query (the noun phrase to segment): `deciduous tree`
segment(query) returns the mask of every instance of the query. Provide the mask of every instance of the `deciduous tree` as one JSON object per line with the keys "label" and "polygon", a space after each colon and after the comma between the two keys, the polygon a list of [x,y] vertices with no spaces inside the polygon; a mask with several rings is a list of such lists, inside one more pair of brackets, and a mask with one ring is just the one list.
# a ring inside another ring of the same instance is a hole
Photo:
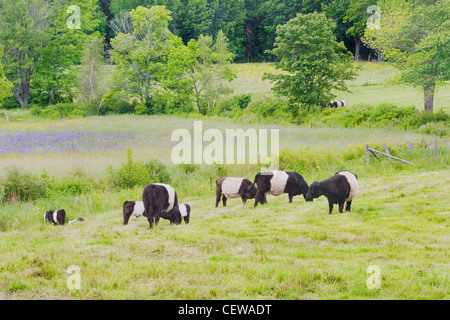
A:
{"label": "deciduous tree", "polygon": [[424,95],[424,111],[432,112],[435,91],[438,85],[450,79],[450,2],[445,0],[416,1],[396,0],[389,1],[381,0],[378,3],[382,12],[381,25],[379,29],[367,28],[365,33],[364,40],[371,47],[382,51],[385,58],[392,62],[401,71],[394,80],[421,88]]}
{"label": "deciduous tree", "polygon": [[285,24],[277,27],[277,37],[275,41],[275,48],[269,51],[281,60],[276,64],[276,68],[281,69],[286,72],[282,74],[264,74],[264,78],[274,82],[274,91],[282,95],[287,96],[292,104],[306,106],[317,105],[326,106],[329,101],[335,97],[332,90],[348,90],[345,81],[352,79],[357,75],[353,65],[353,56],[347,50],[343,44],[337,42],[333,30],[334,25],[332,21],[326,18],[324,13],[312,13],[310,14],[299,14]]}

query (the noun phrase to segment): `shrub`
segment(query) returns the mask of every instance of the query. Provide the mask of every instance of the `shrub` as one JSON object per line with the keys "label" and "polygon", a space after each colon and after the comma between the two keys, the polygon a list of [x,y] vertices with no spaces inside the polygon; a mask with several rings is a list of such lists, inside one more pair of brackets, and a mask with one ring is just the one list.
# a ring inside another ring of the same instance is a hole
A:
{"label": "shrub", "polygon": [[197,170],[199,166],[195,164],[191,164],[187,163],[188,164],[181,163],[183,164],[179,164],[178,166],[184,174],[189,174]]}
{"label": "shrub", "polygon": [[158,160],[154,159],[145,164],[141,162],[134,161],[131,150],[127,150],[127,160],[122,163],[120,168],[114,170],[111,165],[107,170],[108,174],[108,181],[110,186],[115,189],[128,189],[137,186],[143,186],[147,183],[170,183],[171,179],[170,174],[165,165]]}
{"label": "shrub", "polygon": [[22,172],[19,169],[16,168],[12,169],[7,169],[7,173],[2,184],[2,198],[3,202],[10,202],[31,201],[47,195],[47,185],[44,179],[31,174]]}
{"label": "shrub", "polygon": [[60,178],[57,180],[50,178],[46,172],[41,175],[47,182],[49,186],[49,193],[58,193],[66,195],[73,195],[73,196],[90,193],[94,190],[99,188],[98,184],[92,176],[88,175],[86,171],[82,168],[75,168],[70,174],[69,176]]}
{"label": "shrub", "polygon": [[44,118],[52,119],[67,118],[84,117],[89,114],[89,109],[88,105],[83,104],[67,103],[59,103],[54,105],[50,105],[44,108],[36,105],[31,106],[31,114],[37,116]]}
{"label": "shrub", "polygon": [[450,117],[448,114],[441,112],[436,113],[418,112],[412,107],[406,108],[399,107],[390,103],[383,103],[374,108],[369,105],[360,105],[350,108],[327,108],[318,113],[311,113],[306,116],[304,123],[312,125],[318,123],[324,126],[337,127],[391,127],[404,129],[409,128],[417,129],[421,126],[429,122],[448,124],[450,121]]}
{"label": "shrub", "polygon": [[123,189],[132,188],[138,185],[145,185],[147,176],[147,170],[145,166],[141,163],[134,161],[131,150],[127,150],[127,160],[121,164],[121,167],[117,169],[113,169],[111,165],[107,168],[108,176],[108,181],[111,187],[115,189]]}
{"label": "shrub", "polygon": [[160,160],[156,159],[152,159],[144,165],[146,166],[146,167],[148,171],[149,183],[165,183],[170,184],[171,180],[170,174],[166,167]]}
{"label": "shrub", "polygon": [[423,125],[419,128],[420,132],[434,136],[445,137],[450,135],[450,126],[445,124],[441,122],[437,122],[433,121]]}

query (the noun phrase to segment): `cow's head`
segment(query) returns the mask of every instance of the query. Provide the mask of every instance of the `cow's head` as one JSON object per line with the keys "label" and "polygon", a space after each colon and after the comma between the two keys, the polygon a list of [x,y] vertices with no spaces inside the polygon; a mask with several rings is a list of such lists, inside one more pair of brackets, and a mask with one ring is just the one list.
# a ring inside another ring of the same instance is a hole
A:
{"label": "cow's head", "polygon": [[254,199],[256,195],[257,191],[257,189],[253,183],[252,185],[251,185],[246,189],[245,193],[245,197],[248,199]]}
{"label": "cow's head", "polygon": [[315,181],[310,185],[309,190],[305,198],[306,201],[313,201],[314,198],[317,198],[322,195],[321,194],[319,190],[319,182]]}

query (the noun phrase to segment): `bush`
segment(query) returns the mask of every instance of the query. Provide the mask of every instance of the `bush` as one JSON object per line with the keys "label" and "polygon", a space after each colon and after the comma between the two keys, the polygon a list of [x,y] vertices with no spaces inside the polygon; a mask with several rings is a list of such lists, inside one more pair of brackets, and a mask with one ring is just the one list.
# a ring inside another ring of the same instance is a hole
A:
{"label": "bush", "polygon": [[88,105],[84,104],[66,103],[59,103],[54,105],[50,105],[44,108],[36,105],[31,106],[31,114],[37,116],[44,118],[52,119],[69,118],[84,117],[89,114],[89,109]]}
{"label": "bush", "polygon": [[127,160],[121,164],[121,167],[117,169],[113,169],[111,165],[107,168],[108,176],[108,181],[110,186],[115,189],[123,189],[132,188],[138,185],[145,185],[148,179],[148,171],[144,164],[134,161],[131,150],[127,150]]}
{"label": "bush", "polygon": [[152,183],[165,183],[169,184],[171,183],[171,179],[170,174],[165,165],[160,161],[156,159],[152,159],[147,163],[145,165],[148,171],[149,181],[147,182]]}
{"label": "bush", "polygon": [[52,177],[51,179],[45,171],[41,176],[47,183],[49,187],[49,193],[56,193],[75,196],[83,194],[87,194],[99,188],[98,184],[92,176],[88,175],[86,171],[82,168],[76,168],[71,172],[69,176],[61,178],[55,181]]}
{"label": "bush", "polygon": [[441,122],[437,122],[433,121],[423,125],[419,128],[420,132],[431,135],[436,136],[442,137],[446,137],[450,135],[450,126],[445,124]]}
{"label": "bush", "polygon": [[181,163],[183,164],[179,164],[178,166],[184,174],[189,174],[197,170],[199,166],[195,164],[185,163],[187,164]]}
{"label": "bush", "polygon": [[335,127],[372,127],[379,128],[390,127],[403,129],[410,128],[416,129],[428,123],[441,123],[448,126],[450,121],[450,117],[448,114],[441,112],[436,113],[418,112],[412,107],[406,108],[399,107],[390,103],[383,103],[374,108],[368,105],[358,105],[352,108],[327,108],[318,113],[311,113],[306,116],[304,123],[312,125],[318,123],[324,126]]}
{"label": "bush", "polygon": [[158,160],[154,159],[145,164],[141,162],[134,161],[131,150],[127,150],[127,160],[121,164],[121,167],[117,169],[113,169],[111,165],[108,169],[108,181],[110,186],[115,189],[129,189],[138,186],[144,186],[148,183],[170,183],[171,179],[170,174],[165,165]]}
{"label": "bush", "polygon": [[31,201],[43,197],[47,196],[47,185],[44,179],[28,173],[21,172],[19,169],[15,168],[16,169],[7,169],[7,173],[2,184],[2,189],[1,193],[3,202],[10,202]]}

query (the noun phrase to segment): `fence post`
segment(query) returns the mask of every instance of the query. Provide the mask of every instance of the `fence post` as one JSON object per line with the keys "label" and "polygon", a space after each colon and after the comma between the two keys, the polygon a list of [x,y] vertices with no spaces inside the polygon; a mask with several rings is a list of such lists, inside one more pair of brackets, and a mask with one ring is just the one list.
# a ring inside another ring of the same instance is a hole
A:
{"label": "fence post", "polygon": [[438,142],[437,138],[435,138],[434,143],[434,157],[437,158],[438,150]]}
{"label": "fence post", "polygon": [[410,141],[408,141],[408,146],[410,151],[413,152],[414,150]]}
{"label": "fence post", "polygon": [[425,139],[425,142],[428,149],[431,154],[432,152],[432,150],[430,145],[427,139]]}
{"label": "fence post", "polygon": [[[388,147],[384,142],[383,144],[384,150],[386,154],[390,155],[390,153]],[[389,161],[392,161],[390,160],[392,159],[388,158]]]}
{"label": "fence post", "polygon": [[447,138],[445,138],[446,144],[448,148],[450,148],[449,143]]}
{"label": "fence post", "polygon": [[366,153],[366,165],[369,165],[370,161],[370,153],[368,144],[367,143],[365,147]]}

